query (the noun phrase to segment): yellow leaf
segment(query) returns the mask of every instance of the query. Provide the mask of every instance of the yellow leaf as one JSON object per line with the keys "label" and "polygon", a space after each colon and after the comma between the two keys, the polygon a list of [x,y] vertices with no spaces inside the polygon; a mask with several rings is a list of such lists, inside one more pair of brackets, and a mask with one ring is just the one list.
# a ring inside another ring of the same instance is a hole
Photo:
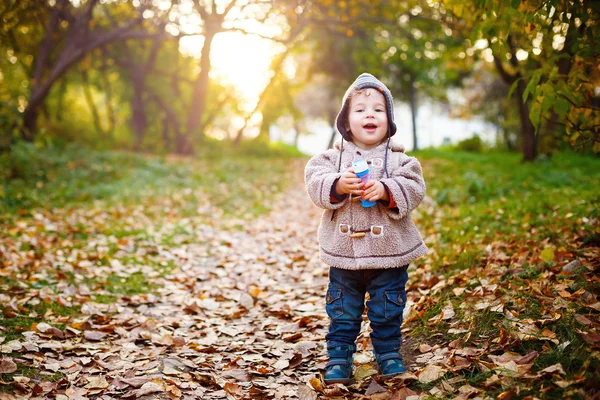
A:
{"label": "yellow leaf", "polygon": [[544,262],[548,262],[553,261],[554,257],[554,250],[551,248],[547,248],[543,250],[541,254],[541,258]]}
{"label": "yellow leaf", "polygon": [[312,378],[309,380],[309,384],[316,392],[323,393],[324,390],[323,387],[321,380],[317,378]]}
{"label": "yellow leaf", "polygon": [[378,371],[368,364],[365,364],[358,366],[355,370],[354,374],[354,378],[358,381],[360,381],[370,376],[375,375],[379,372]]}

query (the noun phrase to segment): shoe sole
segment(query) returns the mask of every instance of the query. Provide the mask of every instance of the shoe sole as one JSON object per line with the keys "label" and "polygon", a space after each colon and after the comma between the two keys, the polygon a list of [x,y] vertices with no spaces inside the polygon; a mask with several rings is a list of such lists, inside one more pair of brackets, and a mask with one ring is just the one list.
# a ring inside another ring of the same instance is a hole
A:
{"label": "shoe sole", "polygon": [[333,379],[331,380],[324,380],[324,383],[328,385],[331,384],[339,383],[344,384],[348,384],[352,382],[352,380],[350,379]]}

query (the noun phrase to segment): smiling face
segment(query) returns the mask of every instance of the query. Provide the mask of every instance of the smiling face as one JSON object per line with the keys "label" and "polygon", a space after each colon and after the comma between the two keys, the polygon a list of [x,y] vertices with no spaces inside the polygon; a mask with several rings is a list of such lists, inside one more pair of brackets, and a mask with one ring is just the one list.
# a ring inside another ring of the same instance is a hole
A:
{"label": "smiling face", "polygon": [[358,92],[352,96],[350,101],[347,120],[348,124],[347,128],[351,133],[353,141],[358,147],[367,150],[376,147],[386,138],[388,129],[388,121],[384,95],[375,89],[367,89]]}

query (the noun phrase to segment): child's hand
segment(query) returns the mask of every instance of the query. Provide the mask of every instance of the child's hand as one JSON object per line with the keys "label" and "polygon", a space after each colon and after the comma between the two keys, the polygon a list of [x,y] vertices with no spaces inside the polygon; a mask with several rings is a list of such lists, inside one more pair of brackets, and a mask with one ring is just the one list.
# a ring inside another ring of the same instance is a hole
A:
{"label": "child's hand", "polygon": [[357,177],[352,168],[348,170],[343,172],[340,178],[337,182],[335,189],[339,195],[350,194],[357,195],[361,195],[362,191],[360,189],[361,179]]}
{"label": "child's hand", "polygon": [[378,200],[389,201],[389,197],[383,185],[380,181],[374,180],[370,180],[364,185],[362,197],[365,200],[372,201],[374,202]]}

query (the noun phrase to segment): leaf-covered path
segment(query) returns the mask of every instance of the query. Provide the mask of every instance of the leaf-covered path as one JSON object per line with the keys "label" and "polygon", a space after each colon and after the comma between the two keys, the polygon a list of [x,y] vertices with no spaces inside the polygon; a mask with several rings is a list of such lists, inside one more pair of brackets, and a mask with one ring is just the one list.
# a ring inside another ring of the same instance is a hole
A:
{"label": "leaf-covered path", "polygon": [[[31,323],[31,329],[23,332],[24,339],[2,340],[2,373],[18,373],[2,385],[10,385],[18,397],[70,399],[109,398],[292,398],[313,399],[320,394],[351,396],[384,390],[369,377],[375,375],[366,326],[359,340],[357,383],[347,388],[341,385],[322,388],[318,373],[326,361],[323,339],[328,325],[323,300],[327,282],[327,267],[319,261],[316,234],[320,211],[309,202],[302,183],[301,165],[292,178],[298,183],[275,199],[272,212],[262,217],[246,221],[223,218],[209,206],[199,212],[199,218],[163,218],[160,225],[151,216],[159,213],[140,205],[128,214],[123,210],[83,210],[38,212],[32,219],[19,221],[11,228],[14,239],[5,241],[1,250],[7,266],[2,274],[24,282],[41,282],[49,287],[33,284],[39,289],[12,289],[1,297],[6,315],[43,302],[65,306],[81,305],[81,315],[63,317],[46,308],[40,323]],[[132,276],[141,277],[152,293],[108,297],[108,301],[99,301],[103,283],[113,277],[125,283]],[[123,221],[121,237],[100,235],[103,226],[115,224]],[[16,269],[29,258],[31,270]],[[157,267],[172,266],[167,274],[157,273]],[[85,233],[78,244],[76,239],[83,229]],[[0,398],[11,398],[12,394],[0,393]],[[21,251],[33,242],[32,251]],[[30,371],[20,376],[18,369]]]}

